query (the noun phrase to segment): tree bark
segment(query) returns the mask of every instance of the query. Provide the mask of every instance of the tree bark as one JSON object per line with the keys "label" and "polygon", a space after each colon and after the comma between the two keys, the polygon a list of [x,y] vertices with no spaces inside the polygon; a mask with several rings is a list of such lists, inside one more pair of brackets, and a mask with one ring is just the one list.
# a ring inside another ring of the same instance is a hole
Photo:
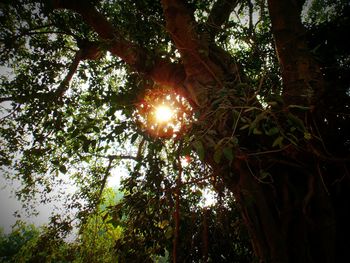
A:
{"label": "tree bark", "polygon": [[[301,169],[292,168],[285,165],[280,166],[276,165],[273,170],[269,171],[273,177],[273,183],[264,183],[258,179],[254,162],[248,162],[236,161],[233,168],[232,173],[239,176],[232,182],[231,176],[225,175],[226,185],[230,186],[236,197],[242,213],[243,218],[252,239],[252,244],[256,255],[260,262],[335,262],[335,218],[330,198],[316,171],[310,172],[304,172],[308,167]],[[269,161],[268,157],[263,161]]]}
{"label": "tree bark", "polygon": [[318,103],[324,92],[325,85],[319,65],[313,57],[307,47],[305,36],[305,30],[301,22],[301,16],[302,4],[300,1],[288,0],[269,0],[268,5],[272,26],[272,30],[275,41],[276,50],[279,60],[281,68],[284,88],[283,91],[283,97],[286,104],[291,105],[291,104],[298,105],[313,106]]}

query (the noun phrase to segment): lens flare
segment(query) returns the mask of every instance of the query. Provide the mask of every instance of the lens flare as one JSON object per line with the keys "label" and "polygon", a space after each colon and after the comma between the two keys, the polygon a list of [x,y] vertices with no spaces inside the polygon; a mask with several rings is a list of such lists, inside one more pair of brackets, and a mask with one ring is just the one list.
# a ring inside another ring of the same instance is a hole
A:
{"label": "lens flare", "polygon": [[164,123],[169,122],[172,118],[174,113],[172,109],[169,106],[165,105],[160,105],[155,108],[155,114],[156,122],[160,123]]}
{"label": "lens flare", "polygon": [[157,89],[148,90],[143,99],[138,106],[134,114],[136,122],[143,130],[156,137],[165,138],[175,138],[185,133],[190,126],[193,119],[193,114],[192,109],[188,101],[182,96],[171,90],[164,88],[155,88]]}

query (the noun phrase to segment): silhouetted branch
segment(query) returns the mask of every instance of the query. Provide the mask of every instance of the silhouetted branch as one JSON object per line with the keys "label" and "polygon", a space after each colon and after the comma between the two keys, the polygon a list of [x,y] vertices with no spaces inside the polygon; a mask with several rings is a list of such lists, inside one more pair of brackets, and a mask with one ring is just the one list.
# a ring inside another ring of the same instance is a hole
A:
{"label": "silhouetted branch", "polygon": [[75,0],[53,0],[53,6],[57,9],[69,9],[80,14],[85,22],[96,32],[104,43],[106,48],[111,52],[111,54],[119,57],[137,71],[146,75],[153,79],[154,81],[168,86],[177,87],[184,81],[185,77],[182,65],[173,63],[167,59],[159,57],[155,57],[154,53],[148,51],[132,42],[125,39],[119,32],[103,15],[99,13],[93,5],[87,1]]}
{"label": "silhouetted branch", "polygon": [[216,34],[220,31],[222,26],[227,22],[230,16],[230,15],[234,9],[240,1],[238,0],[217,0],[214,4],[212,8],[208,18],[206,24],[208,28],[209,34],[210,39],[213,40]]}

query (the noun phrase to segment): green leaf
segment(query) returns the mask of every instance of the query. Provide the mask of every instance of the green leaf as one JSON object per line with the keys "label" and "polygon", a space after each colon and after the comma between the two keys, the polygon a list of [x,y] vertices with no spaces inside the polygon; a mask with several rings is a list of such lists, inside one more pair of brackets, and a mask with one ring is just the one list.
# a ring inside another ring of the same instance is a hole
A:
{"label": "green leaf", "polygon": [[255,127],[253,130],[253,134],[257,135],[261,135],[262,133],[259,129]]}
{"label": "green leaf", "polygon": [[60,165],[59,164],[59,160],[57,159],[53,159],[55,160],[51,160],[51,163],[56,166]]}
{"label": "green leaf", "polygon": [[241,127],[240,126],[240,130],[243,130],[249,128],[250,124],[246,124]]}
{"label": "green leaf", "polygon": [[262,179],[262,180],[267,178],[271,178],[272,177],[270,173],[265,171],[260,171],[260,179]]}
{"label": "green leaf", "polygon": [[279,104],[275,101],[270,101],[266,103],[270,106],[276,106]]}
{"label": "green leaf", "polygon": [[131,143],[134,143],[136,140],[138,136],[138,133],[134,133],[131,138]]}
{"label": "green leaf", "polygon": [[169,221],[168,220],[164,220],[160,222],[159,222],[158,226],[162,229],[163,229],[168,226],[169,226]]}
{"label": "green leaf", "polygon": [[295,125],[295,127],[302,131],[305,131],[306,130],[304,124],[302,120],[296,116],[292,114],[288,114],[288,118],[291,122],[291,123]]}
{"label": "green leaf", "polygon": [[171,239],[173,235],[173,228],[170,226],[168,226],[164,234],[165,234],[166,239]]}
{"label": "green leaf", "polygon": [[95,126],[92,127],[92,128],[94,132],[99,133],[100,131],[99,127]]}
{"label": "green leaf", "polygon": [[213,157],[215,162],[218,164],[218,162],[219,164],[222,156],[222,152],[223,153],[221,148],[220,148],[216,149],[216,150]]}
{"label": "green leaf", "polygon": [[234,157],[233,149],[229,147],[227,147],[222,150],[224,151],[222,151],[226,159],[229,159],[227,160],[231,161],[235,158]]}
{"label": "green leaf", "polygon": [[271,129],[265,131],[265,134],[269,136],[272,136],[278,133],[279,133],[279,128],[277,127],[274,127],[270,128]]}
{"label": "green leaf", "polygon": [[183,156],[189,156],[191,153],[192,148],[191,147],[189,144],[188,146],[186,146],[182,149],[181,154]]}
{"label": "green leaf", "polygon": [[71,137],[74,138],[79,135],[80,131],[79,129],[76,129],[72,132]]}
{"label": "green leaf", "polygon": [[200,160],[204,160],[205,154],[205,150],[202,142],[200,141],[197,141],[193,142],[193,145],[198,155]]}
{"label": "green leaf", "polygon": [[83,142],[83,146],[82,147],[84,152],[88,152],[89,150],[90,142],[91,141],[87,140]]}
{"label": "green leaf", "polygon": [[67,169],[65,165],[62,165],[59,167],[59,171],[64,174],[66,174],[67,173]]}
{"label": "green leaf", "polygon": [[304,138],[307,140],[311,140],[312,136],[309,132],[305,131],[307,132],[304,132]]}
{"label": "green leaf", "polygon": [[272,147],[280,146],[278,147],[282,148],[283,144],[282,143],[284,138],[281,136],[280,136],[276,138],[272,145]]}

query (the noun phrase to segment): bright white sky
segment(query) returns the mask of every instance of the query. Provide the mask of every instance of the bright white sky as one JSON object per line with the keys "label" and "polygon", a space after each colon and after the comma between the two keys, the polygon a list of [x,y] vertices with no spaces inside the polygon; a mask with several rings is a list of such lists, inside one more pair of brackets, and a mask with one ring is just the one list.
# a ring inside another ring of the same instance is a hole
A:
{"label": "bright white sky", "polygon": [[[16,199],[14,192],[19,185],[19,183],[9,181],[5,179],[3,174],[0,173],[0,227],[3,228],[4,232],[7,233],[11,232],[11,227],[15,224],[17,219],[14,215],[15,211],[20,211],[22,206],[20,201]],[[63,205],[57,201],[50,204],[38,204],[37,209],[40,215],[36,216],[27,217],[24,213],[20,213],[22,217],[20,218],[24,221],[39,226],[48,223],[48,220],[55,206],[60,207]],[[119,169],[114,169],[108,179],[108,187],[117,187],[120,185],[121,177],[126,176],[127,172],[126,168],[122,167],[117,168]],[[69,192],[74,192],[74,187],[69,184]]]}

